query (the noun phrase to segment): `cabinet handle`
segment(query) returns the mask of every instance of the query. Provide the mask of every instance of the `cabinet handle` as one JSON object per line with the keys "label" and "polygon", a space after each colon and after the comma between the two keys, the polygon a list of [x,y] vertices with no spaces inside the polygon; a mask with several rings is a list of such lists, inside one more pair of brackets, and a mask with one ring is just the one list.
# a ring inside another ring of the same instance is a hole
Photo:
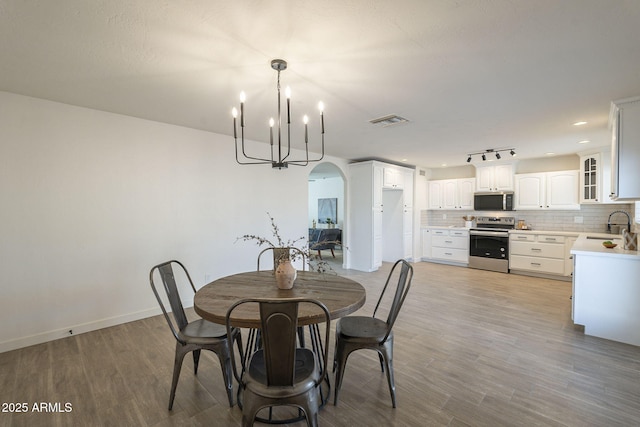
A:
{"label": "cabinet handle", "polygon": [[538,263],[532,263],[534,262],[530,263],[532,266],[539,266],[542,264]]}
{"label": "cabinet handle", "polygon": [[454,242],[452,241],[445,241],[445,243],[451,244]]}
{"label": "cabinet handle", "polygon": [[450,253],[445,253],[445,255],[451,256],[454,254]]}
{"label": "cabinet handle", "polygon": [[542,250],[539,248],[531,248],[531,252],[532,251],[540,252]]}
{"label": "cabinet handle", "polygon": [[545,238],[546,241],[557,241],[557,239],[555,238]]}
{"label": "cabinet handle", "polygon": [[525,236],[517,236],[517,239],[526,239],[529,237]]}

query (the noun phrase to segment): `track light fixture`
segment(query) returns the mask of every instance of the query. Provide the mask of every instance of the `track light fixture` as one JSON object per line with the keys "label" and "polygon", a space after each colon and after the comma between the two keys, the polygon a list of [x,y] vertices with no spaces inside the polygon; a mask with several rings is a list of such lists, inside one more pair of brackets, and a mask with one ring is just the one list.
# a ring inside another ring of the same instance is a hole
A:
{"label": "track light fixture", "polygon": [[472,156],[477,155],[481,155],[482,160],[484,161],[488,160],[486,154],[491,153],[495,154],[496,159],[500,160],[502,157],[500,152],[508,152],[512,156],[516,156],[515,148],[507,148],[503,149],[487,149],[483,151],[479,152],[471,153],[468,154],[467,163],[470,163],[472,160]]}

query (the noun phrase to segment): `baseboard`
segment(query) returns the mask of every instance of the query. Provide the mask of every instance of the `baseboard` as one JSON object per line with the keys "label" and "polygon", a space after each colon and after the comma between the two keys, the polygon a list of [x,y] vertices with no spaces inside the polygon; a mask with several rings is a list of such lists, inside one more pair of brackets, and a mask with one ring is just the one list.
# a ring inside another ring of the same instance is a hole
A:
{"label": "baseboard", "polygon": [[30,346],[63,338],[70,336],[88,332],[129,322],[134,321],[161,314],[161,308],[157,307],[152,309],[143,310],[125,315],[102,319],[82,324],[72,325],[56,330],[48,331],[26,337],[22,337],[6,341],[0,343],[0,353]]}

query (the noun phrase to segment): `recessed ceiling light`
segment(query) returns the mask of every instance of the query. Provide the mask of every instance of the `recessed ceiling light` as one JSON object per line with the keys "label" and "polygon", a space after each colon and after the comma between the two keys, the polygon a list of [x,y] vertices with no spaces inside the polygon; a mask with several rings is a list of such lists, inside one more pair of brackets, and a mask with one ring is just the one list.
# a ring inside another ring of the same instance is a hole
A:
{"label": "recessed ceiling light", "polygon": [[553,152],[548,152],[544,154],[550,156],[557,154]]}
{"label": "recessed ceiling light", "polygon": [[409,160],[405,158],[406,159],[401,159],[402,162],[406,162]]}
{"label": "recessed ceiling light", "polygon": [[575,126],[581,126],[587,124],[587,122],[585,121],[579,121],[572,124]]}
{"label": "recessed ceiling light", "polygon": [[580,144],[586,144],[590,142],[589,140],[582,140],[577,142]]}
{"label": "recessed ceiling light", "polygon": [[447,165],[448,164],[445,163],[441,164],[441,167],[446,167]]}

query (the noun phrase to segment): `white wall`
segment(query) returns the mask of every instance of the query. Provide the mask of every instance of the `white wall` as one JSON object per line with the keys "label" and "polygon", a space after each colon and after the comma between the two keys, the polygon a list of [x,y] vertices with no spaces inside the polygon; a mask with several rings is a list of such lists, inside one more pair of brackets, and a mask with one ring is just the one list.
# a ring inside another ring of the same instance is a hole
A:
{"label": "white wall", "polygon": [[[77,333],[124,322],[158,313],[157,303],[149,287],[148,272],[153,265],[174,258],[185,262],[198,288],[205,283],[205,275],[214,278],[254,268],[258,248],[250,243],[236,242],[237,237],[247,233],[271,236],[267,212],[275,217],[285,239],[307,234],[308,176],[311,167],[274,170],[269,166],[240,166],[235,163],[232,137],[0,92],[0,228],[0,322],[8,327],[0,328],[0,352],[65,336],[70,328]],[[346,161],[330,158],[332,162],[346,170]]]}
{"label": "white wall", "polygon": [[[310,229],[314,218],[318,223],[318,199],[323,198],[337,198],[338,203],[337,208],[337,228],[343,228],[345,219],[345,198],[344,191],[345,183],[343,177],[335,177],[331,178],[321,179],[309,182],[309,193],[308,208],[309,212],[308,223]],[[318,228],[326,227],[326,225],[318,225]]]}

